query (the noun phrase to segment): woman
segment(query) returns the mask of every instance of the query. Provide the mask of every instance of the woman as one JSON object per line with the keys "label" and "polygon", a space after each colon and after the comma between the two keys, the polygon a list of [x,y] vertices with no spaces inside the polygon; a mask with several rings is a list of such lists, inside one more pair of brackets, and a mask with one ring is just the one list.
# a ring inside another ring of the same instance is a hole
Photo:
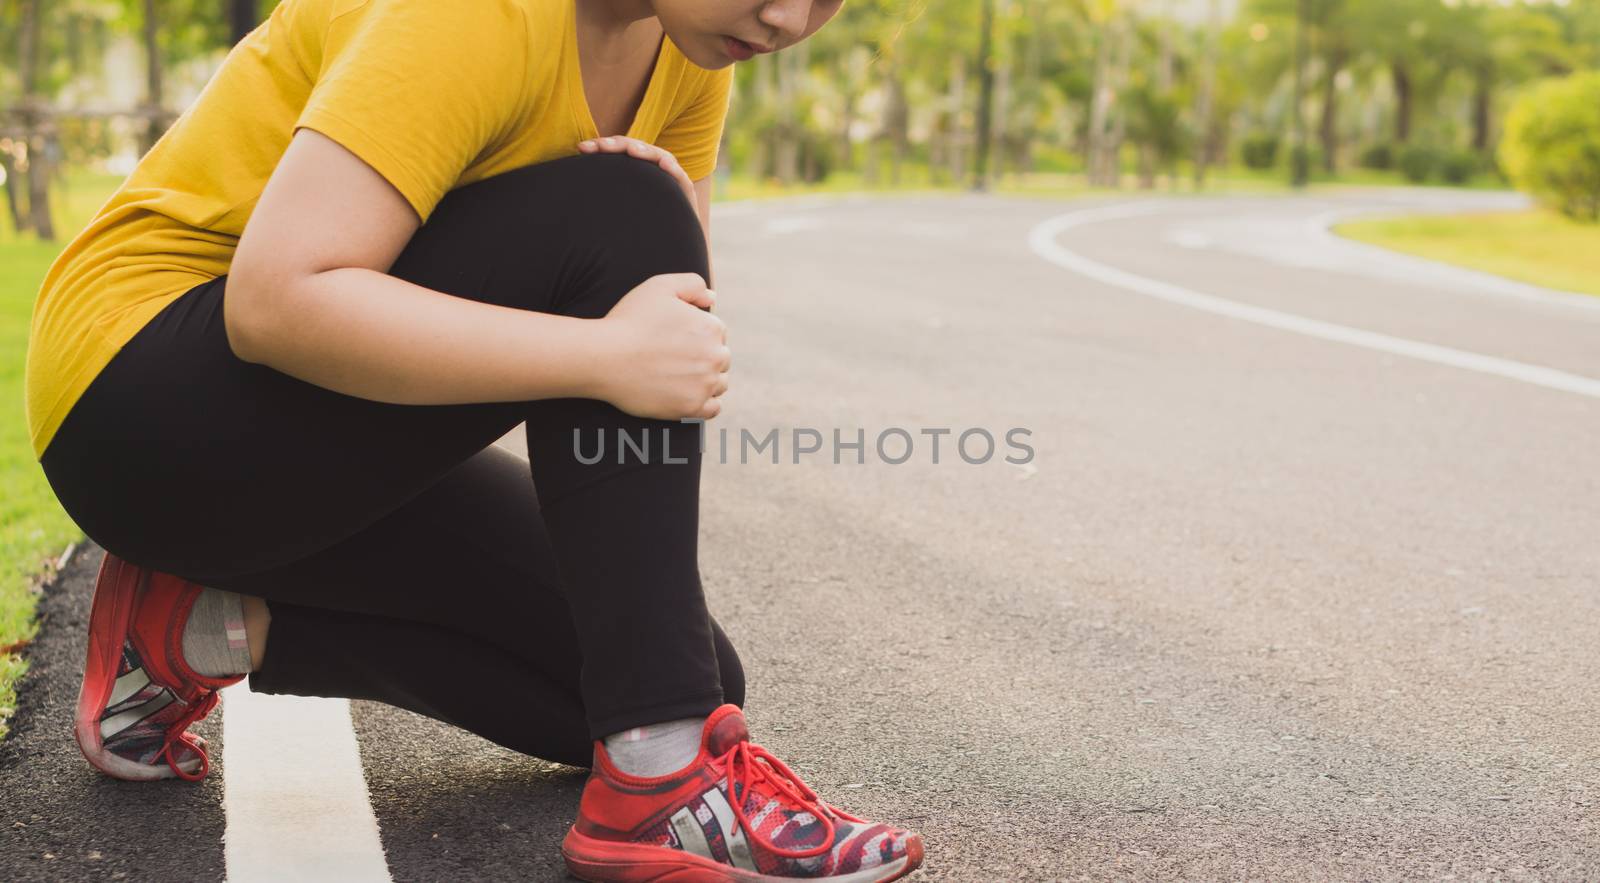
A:
{"label": "woman", "polygon": [[[214,707],[217,689],[249,675],[255,691],[381,700],[447,721],[529,754],[593,769],[562,853],[584,880],[891,880],[911,872],[923,857],[916,834],[859,819],[824,802],[778,759],[749,741],[742,713],[743,675],[734,649],[707,611],[697,571],[698,421],[717,416],[731,366],[724,325],[714,315],[706,240],[712,172],[735,61],[802,41],[834,16],[842,0],[287,0],[229,56],[215,78],[51,269],[36,307],[28,366],[28,411],[36,451],[63,506],[108,553],[96,590],[76,737],[92,764],[121,779],[205,776],[205,744],[186,729]],[[491,443],[525,421],[531,467]]]}

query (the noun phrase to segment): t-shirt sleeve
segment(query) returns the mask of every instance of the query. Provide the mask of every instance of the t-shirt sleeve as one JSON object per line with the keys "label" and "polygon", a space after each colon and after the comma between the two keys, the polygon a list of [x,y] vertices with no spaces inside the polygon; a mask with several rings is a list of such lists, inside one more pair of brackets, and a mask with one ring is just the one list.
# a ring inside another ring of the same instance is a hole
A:
{"label": "t-shirt sleeve", "polygon": [[716,168],[719,149],[731,98],[734,67],[732,65],[708,73],[699,93],[691,103],[662,130],[657,143],[675,156],[691,180],[698,181],[710,175]]}
{"label": "t-shirt sleeve", "polygon": [[436,0],[368,0],[330,21],[319,72],[294,129],[310,128],[332,139],[369,164],[401,192],[424,222],[473,161],[511,134],[522,113],[529,58],[527,25],[520,11],[510,3],[488,0],[460,3]]}

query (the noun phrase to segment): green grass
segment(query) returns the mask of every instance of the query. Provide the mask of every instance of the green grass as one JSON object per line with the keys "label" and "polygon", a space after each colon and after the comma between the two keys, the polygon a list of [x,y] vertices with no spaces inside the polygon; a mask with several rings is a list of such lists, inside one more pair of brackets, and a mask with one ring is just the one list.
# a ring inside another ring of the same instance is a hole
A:
{"label": "green grass", "polygon": [[[72,232],[81,228],[115,187],[118,179],[104,175],[82,174],[69,177],[54,198],[56,227],[64,233],[59,243],[40,242],[11,228],[9,212],[0,211],[0,338],[0,460],[0,648],[15,648],[34,637],[37,577],[66,546],[81,539],[81,533],[60,508],[33,456],[23,412],[23,377],[25,349],[34,297],[49,265]],[[6,723],[14,708],[16,684],[27,668],[19,652],[0,652],[0,739],[8,733]]]}
{"label": "green grass", "polygon": [[1549,211],[1533,210],[1521,212],[1430,216],[1410,216],[1349,222],[1336,227],[1336,232],[1352,239],[1549,288],[1600,295],[1600,225],[1581,224]]}
{"label": "green grass", "polygon": [[[1141,190],[1137,172],[1125,169],[1118,189],[1089,187],[1081,170],[1006,173],[994,183],[993,192],[1001,195],[1053,199],[1099,196],[1230,194],[1291,194],[1287,170],[1252,170],[1237,166],[1212,169],[1203,188],[1195,187],[1192,163],[1181,163],[1175,176],[1161,175],[1151,190]],[[967,189],[949,182],[948,175],[934,181],[926,164],[912,161],[904,165],[899,186],[888,185],[886,165],[875,184],[868,184],[861,172],[838,172],[819,183],[781,184],[738,175],[718,181],[714,196],[717,201],[755,200],[814,194],[871,192],[904,194],[934,192],[957,193]],[[1407,181],[1399,172],[1370,170],[1352,167],[1330,177],[1316,170],[1307,189],[1313,193],[1334,193],[1348,189],[1421,186]],[[1502,189],[1507,185],[1487,173],[1464,185],[1469,189]]]}
{"label": "green grass", "polygon": [[[1502,178],[1490,173],[1479,173],[1460,185],[1448,183],[1436,178],[1420,183],[1411,181],[1398,171],[1368,169],[1351,165],[1330,176],[1318,168],[1313,170],[1310,182],[1311,190],[1344,188],[1397,187],[1427,187],[1478,190],[1501,190],[1509,186]],[[1229,176],[1266,182],[1287,183],[1289,174],[1286,169],[1254,170],[1240,168],[1228,171]]]}
{"label": "green grass", "polygon": [[[774,180],[762,180],[741,176],[719,180],[713,197],[716,202],[769,199],[817,194],[869,193],[907,195],[923,193],[961,193],[969,190],[965,184],[958,186],[945,178],[935,181],[925,166],[908,164],[903,171],[900,184],[892,186],[886,180],[886,169],[878,182],[871,184],[858,172],[835,173],[821,182],[782,184]],[[1081,173],[1065,172],[1038,172],[1026,174],[1008,173],[994,182],[992,191],[1001,195],[1046,198],[1074,198],[1092,195],[1135,195],[1137,180],[1131,176],[1124,177],[1124,186],[1121,190],[1090,187]],[[1205,192],[1236,191],[1286,191],[1287,187],[1260,178],[1213,178]],[[1164,177],[1156,189],[1148,192],[1165,195],[1175,192],[1195,192],[1191,180],[1180,177],[1174,190]]]}

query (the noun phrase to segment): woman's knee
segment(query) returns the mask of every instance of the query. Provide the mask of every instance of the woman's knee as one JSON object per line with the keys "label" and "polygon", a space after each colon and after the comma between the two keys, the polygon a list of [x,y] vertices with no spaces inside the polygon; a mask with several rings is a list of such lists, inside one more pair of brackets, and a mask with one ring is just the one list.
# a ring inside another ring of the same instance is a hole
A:
{"label": "woman's knee", "polygon": [[468,195],[481,188],[493,189],[529,210],[548,216],[553,211],[577,237],[594,240],[626,241],[631,233],[648,232],[671,239],[681,237],[691,240],[695,250],[704,252],[705,244],[696,206],[675,177],[653,162],[622,154],[580,154],[523,167],[474,183],[450,195]]}
{"label": "woman's knee", "polygon": [[695,206],[675,178],[655,164],[625,154],[576,155],[516,169],[450,191],[396,261],[390,273],[406,280],[461,296],[511,306],[592,318],[603,316],[627,293],[652,276],[691,272],[709,280],[709,252]]}
{"label": "woman's knee", "polygon": [[599,247],[610,265],[630,268],[639,280],[663,273],[694,272],[708,276],[708,248],[696,207],[675,178],[656,164],[629,156],[613,155],[582,155],[559,161],[570,164],[573,205],[573,235],[591,247]]}
{"label": "woman's knee", "polygon": [[561,165],[561,177],[575,190],[592,196],[600,206],[623,207],[652,214],[661,222],[695,221],[694,205],[676,178],[654,162],[622,154],[576,155],[553,161],[553,165]]}
{"label": "woman's knee", "polygon": [[708,247],[696,210],[674,177],[654,164],[625,155],[584,155],[555,161],[563,165],[562,198],[563,229],[559,235],[566,241],[570,285],[556,295],[555,311],[591,319],[603,316],[624,296],[651,277],[669,274],[696,274],[709,283],[710,267]]}

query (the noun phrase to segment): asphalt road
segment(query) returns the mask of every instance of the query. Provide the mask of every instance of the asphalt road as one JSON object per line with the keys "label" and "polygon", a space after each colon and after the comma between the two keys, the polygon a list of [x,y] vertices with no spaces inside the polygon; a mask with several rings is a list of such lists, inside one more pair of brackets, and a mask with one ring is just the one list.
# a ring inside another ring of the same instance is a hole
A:
{"label": "asphalt road", "polygon": [[[1505,196],[1388,192],[1325,197],[1180,199],[1119,207],[1022,199],[927,197],[728,207],[716,223],[717,284],[736,362],[726,415],[712,424],[702,506],[703,571],[713,607],[746,659],[754,735],[841,806],[917,827],[928,840],[925,880],[1182,879],[1600,879],[1600,332],[1600,305],[1395,258],[1329,238],[1321,223],[1345,211],[1508,207]],[[0,879],[215,879],[223,861],[219,777],[202,787],[127,787],[96,778],[74,758],[67,730],[88,575],[81,562],[46,599],[46,626],[14,739],[1,747]],[[395,879],[562,879],[556,846],[576,803],[581,773],[514,755],[403,712],[356,702],[351,713],[390,875]],[[780,462],[740,445],[741,429],[758,440],[777,430]],[[1025,464],[1005,463],[1009,430],[1033,452]],[[821,445],[795,460],[795,440]]]}

